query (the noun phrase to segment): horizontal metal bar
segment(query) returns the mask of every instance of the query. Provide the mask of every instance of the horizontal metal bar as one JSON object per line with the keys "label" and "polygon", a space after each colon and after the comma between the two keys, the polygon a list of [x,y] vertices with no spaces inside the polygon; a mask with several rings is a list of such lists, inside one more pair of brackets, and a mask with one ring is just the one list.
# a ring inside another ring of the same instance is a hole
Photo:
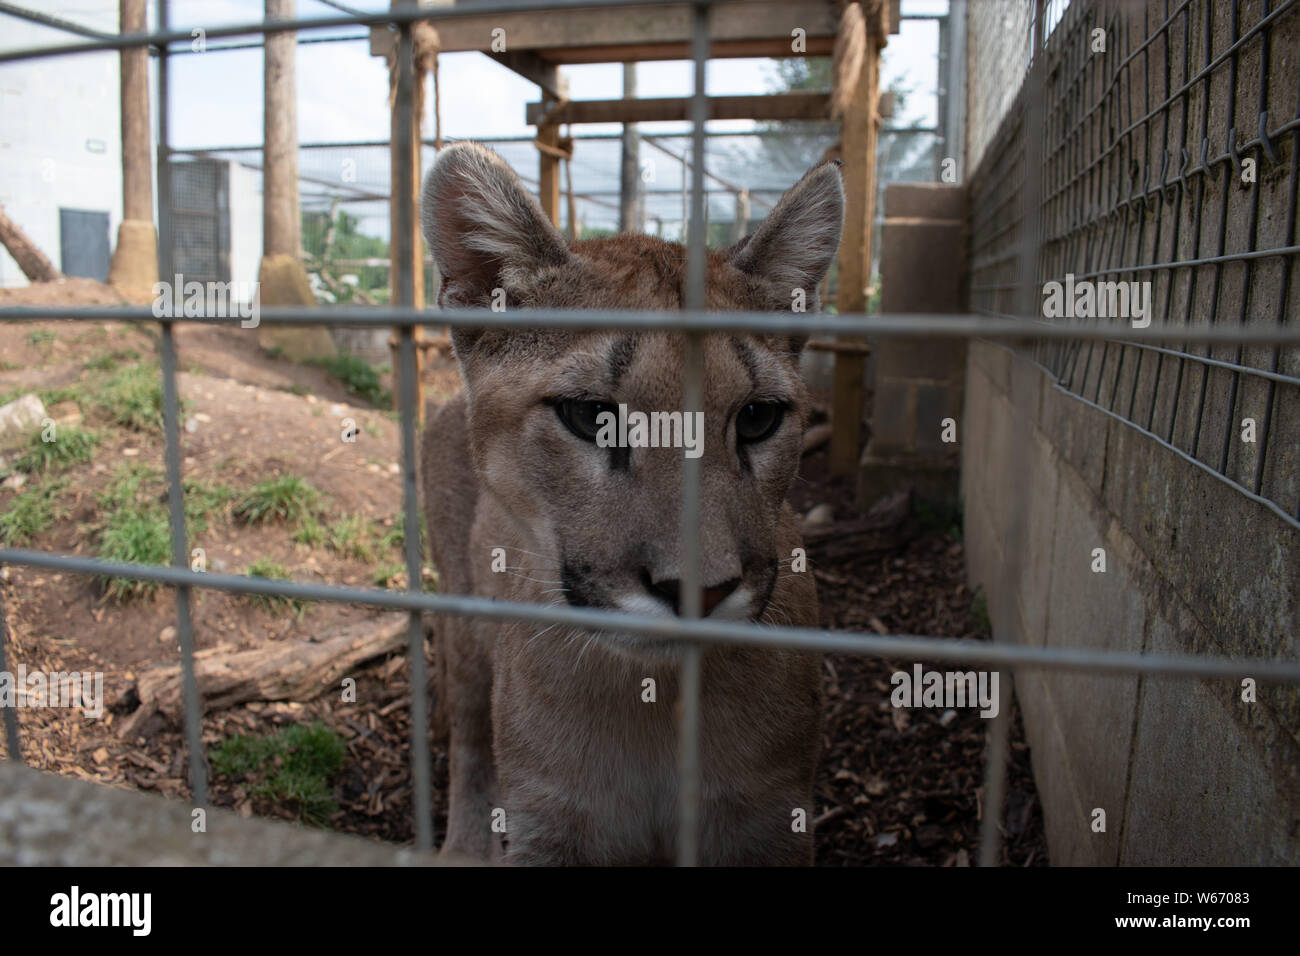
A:
{"label": "horizontal metal bar", "polygon": [[883,635],[749,624],[724,620],[659,617],[605,610],[510,602],[472,596],[392,591],[274,580],[176,568],[105,561],[78,555],[16,549],[0,549],[0,562],[89,575],[150,580],[169,585],[306,600],[424,611],[508,622],[517,621],[566,625],[585,630],[604,630],[669,640],[696,640],[723,646],[748,646],[879,657],[1120,674],[1136,673],[1184,678],[1239,678],[1248,676],[1269,683],[1300,683],[1300,661],[1157,654],[992,643],[973,639],[939,638],[911,635]]}
{"label": "horizontal metal bar", "polygon": [[[228,37],[289,32],[361,25],[404,24],[422,21],[436,21],[476,16],[624,6],[647,6],[647,0],[476,0],[471,4],[440,6],[423,6],[412,9],[383,11],[356,16],[327,16],[255,21],[203,28],[208,41]],[[192,41],[191,27],[106,37],[102,39],[72,44],[48,46],[0,52],[0,63],[148,46],[162,47],[179,42],[188,46]],[[691,0],[707,4],[715,0]]]}
{"label": "horizontal metal bar", "polygon": [[70,20],[29,9],[20,5],[0,0],[0,13],[47,27],[82,36],[94,38],[108,38],[116,35],[85,26]]}
{"label": "horizontal metal bar", "polygon": [[[479,309],[416,310],[394,306],[343,306],[323,308],[285,306],[260,308],[259,322],[275,324],[344,325],[367,327],[405,326],[495,328],[731,332],[754,331],[779,334],[838,334],[875,336],[885,338],[929,337],[1059,341],[1116,339],[1121,341],[1150,342],[1300,345],[1300,325],[1251,325],[1246,327],[1153,325],[1138,329],[1125,322],[1055,322],[996,314],[861,314],[845,315],[781,312],[627,311],[528,309],[501,312]],[[155,316],[149,306],[126,307],[93,305],[77,307],[44,306],[0,307],[0,321],[73,320],[170,321],[232,326],[243,321],[239,315],[220,317]]]}

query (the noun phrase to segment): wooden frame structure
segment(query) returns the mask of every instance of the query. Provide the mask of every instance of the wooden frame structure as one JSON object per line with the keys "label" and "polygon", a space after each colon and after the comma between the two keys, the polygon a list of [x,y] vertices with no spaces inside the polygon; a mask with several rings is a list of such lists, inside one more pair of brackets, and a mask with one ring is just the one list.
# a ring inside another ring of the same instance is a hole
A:
{"label": "wooden frame structure", "polygon": [[[835,56],[834,91],[709,97],[711,119],[806,120],[838,118],[842,136],[831,154],[842,161],[846,196],[846,223],[839,255],[838,312],[866,312],[871,268],[875,186],[875,154],[879,125],[879,55],[890,33],[898,33],[900,0],[718,0],[709,7],[709,59],[762,57]],[[690,119],[690,98],[571,101],[561,65],[691,59],[692,3],[672,0],[649,0],[644,4],[456,16],[437,22],[438,52],[483,52],[540,87],[540,100],[526,105],[526,121],[537,129],[540,204],[558,227],[560,220],[560,161],[570,155],[571,144],[560,141],[561,124],[646,122]],[[861,417],[866,347],[858,344],[835,352],[831,466],[837,476],[855,473],[861,448]],[[376,56],[392,56],[397,35],[386,26],[374,26],[370,35],[370,52]]]}

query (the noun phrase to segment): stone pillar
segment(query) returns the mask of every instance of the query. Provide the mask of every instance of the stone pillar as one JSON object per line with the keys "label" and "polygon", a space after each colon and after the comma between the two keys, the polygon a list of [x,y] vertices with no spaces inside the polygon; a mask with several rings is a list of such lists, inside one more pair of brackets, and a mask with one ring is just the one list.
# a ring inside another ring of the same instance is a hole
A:
{"label": "stone pillar", "polygon": [[[883,338],[873,343],[875,388],[870,439],[863,453],[858,474],[858,504],[865,511],[879,499],[911,485],[918,501],[941,512],[955,509],[959,499],[959,441],[963,431],[961,420],[966,358],[965,339]],[[881,311],[885,313],[955,313],[964,311],[965,246],[963,187],[940,184],[898,184],[887,187],[881,246]]]}

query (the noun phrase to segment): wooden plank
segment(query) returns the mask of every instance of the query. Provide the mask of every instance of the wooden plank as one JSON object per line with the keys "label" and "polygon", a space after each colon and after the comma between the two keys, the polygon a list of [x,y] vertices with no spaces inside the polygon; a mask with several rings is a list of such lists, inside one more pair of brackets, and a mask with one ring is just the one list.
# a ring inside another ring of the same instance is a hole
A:
{"label": "wooden plank", "polygon": [[[691,35],[691,5],[683,2],[567,10],[470,15],[437,21],[442,51],[449,52],[490,49],[494,30],[503,29],[508,50],[576,49],[673,43],[689,46]],[[784,40],[784,56],[793,55],[790,49],[792,30],[803,29],[807,38],[833,38],[837,28],[837,10],[830,0],[747,0],[743,3],[715,4],[710,15],[711,47],[728,40]]]}
{"label": "wooden plank", "polygon": [[[653,99],[572,101],[558,105],[550,113],[547,101],[527,104],[526,122],[531,125],[545,125],[599,123],[630,123],[689,120],[690,98],[655,98]],[[732,96],[710,97],[710,119],[805,120],[824,119],[828,117],[830,94],[818,92],[796,92],[757,96]]]}
{"label": "wooden plank", "polygon": [[[533,46],[531,42],[522,42],[507,52],[535,55],[541,63],[554,65],[594,63],[684,60],[692,57],[690,44],[687,40],[650,42],[638,37],[623,43],[605,43],[597,45],[553,46]],[[710,49],[710,59],[745,58],[783,58],[799,56],[828,56],[832,54],[834,35],[807,35],[804,50],[798,53],[792,50],[791,38],[788,31],[775,36],[726,39],[713,39]],[[370,27],[370,54],[376,56],[386,56],[395,43],[395,33],[383,25]],[[490,54],[490,36],[473,49],[499,57],[505,54]],[[537,78],[525,73],[535,83]]]}
{"label": "wooden plank", "polygon": [[[634,43],[592,47],[562,47],[539,50],[537,54],[547,61],[559,64],[688,60],[692,55],[689,43]],[[803,53],[792,53],[789,37],[716,41],[710,48],[710,59],[745,58],[785,58],[801,56],[830,56],[833,48],[833,37],[808,37]]]}

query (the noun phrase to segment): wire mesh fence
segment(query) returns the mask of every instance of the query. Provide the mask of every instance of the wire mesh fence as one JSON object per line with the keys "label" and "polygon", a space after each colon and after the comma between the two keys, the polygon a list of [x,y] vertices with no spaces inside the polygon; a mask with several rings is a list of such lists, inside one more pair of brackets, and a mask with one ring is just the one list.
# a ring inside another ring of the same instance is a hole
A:
{"label": "wire mesh fence", "polygon": [[[1113,182],[1098,172],[1108,164],[1125,171],[1131,145],[1105,152],[1080,138],[1095,110],[1080,112],[1084,76],[1069,75],[1070,63],[1050,56],[1038,58],[1038,70],[1050,59],[1056,84],[1031,72],[1023,109],[1015,110],[972,188],[972,300],[985,312],[1005,317],[716,313],[704,311],[706,233],[689,227],[686,309],[680,313],[584,312],[562,310],[486,313],[478,310],[415,311],[414,276],[400,264],[394,303],[330,310],[263,308],[260,320],[267,323],[343,324],[401,329],[398,365],[408,590],[404,592],[276,581],[188,570],[174,321],[235,322],[218,316],[158,320],[149,308],[0,308],[0,321],[69,318],[159,321],[172,567],[125,565],[71,554],[0,548],[0,561],[82,574],[153,580],[174,588],[193,801],[202,806],[208,797],[200,733],[202,709],[195,669],[191,605],[195,588],[403,609],[410,613],[411,757],[415,789],[416,846],[432,846],[423,612],[616,631],[684,643],[677,845],[679,863],[693,864],[699,859],[701,649],[714,644],[1010,666],[1193,678],[1237,677],[1246,672],[1260,680],[1300,683],[1300,662],[1012,645],[906,635],[861,635],[700,618],[700,468],[688,457],[681,490],[682,616],[668,619],[607,610],[520,604],[463,595],[421,592],[420,537],[416,485],[416,365],[413,329],[420,324],[474,328],[677,329],[686,337],[683,372],[685,410],[701,407],[703,335],[725,331],[1034,341],[1041,361],[1052,363],[1064,382],[1096,391],[1100,368],[1108,368],[1109,401],[1131,415],[1138,394],[1136,375],[1119,388],[1121,361],[1136,366],[1139,355],[1177,377],[1176,395],[1207,394],[1207,375],[1191,382],[1191,342],[1232,353],[1231,367],[1211,366],[1235,382],[1252,370],[1248,357],[1272,373],[1264,385],[1277,422],[1296,385],[1285,370],[1294,363],[1300,328],[1286,320],[1290,268],[1294,264],[1295,120],[1262,136],[1250,146],[1266,154],[1281,147],[1275,140],[1292,133],[1290,204],[1284,239],[1253,242],[1239,253],[1220,244],[1188,261],[1163,266],[1156,237],[1162,223],[1148,206],[1170,188],[1167,166],[1151,185],[1129,187],[1122,201]],[[1263,268],[1247,264],[1269,257],[1281,262],[1275,321],[1210,321],[1231,300],[1216,280],[1206,320],[1135,327],[1131,322],[1034,322],[1015,317],[1038,313],[1024,302],[1033,302],[1037,278],[1076,261],[1081,275],[1107,275],[1118,271],[1156,271],[1167,277],[1196,269]],[[692,2],[692,51],[695,68],[688,223],[702,223],[706,203],[708,101],[703,80],[708,57],[708,17],[712,3]],[[405,39],[414,20],[462,13],[453,7],[416,10],[412,5],[388,13],[221,27],[221,36],[392,22]],[[995,863],[1007,721],[997,721],[989,733],[982,862]],[[1050,119],[1043,181],[1070,202],[1046,193],[1042,257],[1034,241],[1041,206],[1026,201],[1037,177],[1031,135],[1037,96]],[[1233,8],[1230,47],[1210,58],[1183,92],[1227,63],[1252,40],[1267,37],[1289,2],[1244,28]],[[1095,258],[1113,246],[1114,216],[1136,215],[1151,233],[1151,265],[1131,265],[1122,253]],[[0,60],[154,44],[164,51],[189,35],[163,31],[147,37],[106,38],[66,47],[4,54]],[[1255,464],[1254,486],[1280,498],[1291,493],[1293,476],[1282,475],[1296,444],[1275,429],[1271,466]],[[409,137],[415,72],[408,42],[399,44],[396,108],[399,138]],[[1075,2],[1052,36],[1068,37],[1088,27],[1088,14],[1113,10]],[[1198,172],[1186,165],[1179,168],[1204,186],[1239,166],[1231,149]],[[595,0],[473,4],[474,12],[600,5]],[[415,215],[416,197],[411,194],[412,177],[397,169],[397,208]],[[394,223],[394,261],[409,261],[410,223]],[[1110,181],[1108,214],[1080,218],[1084,195],[1099,210]],[[1193,6],[1185,2],[1155,32],[1169,37],[1172,23]],[[1102,103],[1123,85],[1096,77]],[[1148,396],[1138,416],[1163,427]],[[1133,42],[1125,64],[1135,63],[1136,51],[1151,46]],[[1132,123],[1119,139],[1129,145],[1137,134]],[[1258,212],[1259,188],[1250,190],[1250,207]]]}
{"label": "wire mesh fence", "polygon": [[[1070,306],[1079,302],[1075,289],[1115,296],[1138,296],[1149,311],[1138,319],[1168,328],[1235,327],[1293,322],[1300,304],[1296,282],[1297,157],[1300,144],[1300,89],[1295,76],[1269,66],[1300,57],[1300,9],[1292,2],[1252,5],[1193,2],[1135,5],[1076,0],[1063,10],[1051,4],[1024,91],[1009,112],[981,175],[972,184],[973,305],[988,314],[1040,315],[1052,281]],[[1296,414],[1300,373],[1296,354],[1275,348],[1138,344],[1101,341],[1040,347],[1033,354],[1067,391],[1144,432],[1300,528],[1300,439]],[[1257,427],[1257,442],[1233,442],[1247,418]]]}

